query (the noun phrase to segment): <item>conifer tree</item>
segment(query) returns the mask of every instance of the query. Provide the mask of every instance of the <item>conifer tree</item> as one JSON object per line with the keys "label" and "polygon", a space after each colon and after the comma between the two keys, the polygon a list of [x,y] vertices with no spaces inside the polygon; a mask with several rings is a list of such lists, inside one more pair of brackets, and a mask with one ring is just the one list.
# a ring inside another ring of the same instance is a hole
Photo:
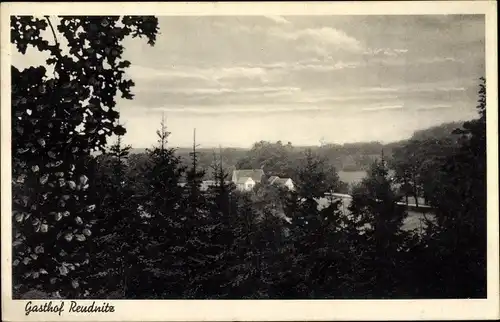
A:
{"label": "conifer tree", "polygon": [[96,219],[94,247],[93,252],[95,256],[92,262],[92,271],[91,276],[96,275],[95,288],[100,292],[92,292],[98,295],[109,296],[110,292],[119,295],[122,299],[126,296],[130,279],[130,268],[136,264],[136,255],[142,246],[140,232],[137,228],[140,224],[140,219],[137,209],[137,202],[135,192],[131,183],[133,179],[127,176],[127,161],[131,147],[122,145],[122,137],[118,136],[116,141],[101,158],[98,180],[99,184],[97,206],[98,215]]}
{"label": "conifer tree", "polygon": [[401,230],[405,218],[407,214],[405,208],[398,204],[402,197],[395,192],[388,174],[388,169],[384,159],[373,163],[367,176],[355,190],[349,210],[352,224],[357,228],[359,235],[356,252],[363,254],[361,266],[356,273],[359,284],[355,286],[363,297],[388,298],[395,295],[397,288],[398,276],[394,274],[398,268],[401,246],[404,242],[405,236]]}
{"label": "conifer tree", "polygon": [[335,276],[338,257],[332,242],[337,236],[335,230],[339,216],[342,216],[338,201],[332,200],[321,210],[318,200],[324,200],[326,196],[334,191],[338,183],[338,177],[334,169],[330,168],[323,159],[316,156],[310,151],[306,151],[302,165],[297,171],[297,176],[296,192],[292,192],[291,198],[295,200],[295,205],[289,204],[288,209],[292,211],[286,215],[292,219],[291,237],[293,241],[293,262],[292,266],[295,273],[290,274],[296,279],[297,285],[295,292],[299,296],[309,298],[326,297],[331,295],[334,291],[330,280],[324,280],[327,275]]}
{"label": "conifer tree", "polygon": [[183,189],[179,183],[185,170],[181,165],[181,159],[175,155],[175,150],[167,146],[169,133],[162,118],[161,127],[157,132],[158,145],[147,151],[148,159],[144,171],[146,190],[140,193],[139,197],[140,203],[140,210],[143,221],[139,229],[145,238],[144,242],[145,248],[138,256],[138,260],[142,265],[136,269],[133,287],[132,296],[140,298],[150,297],[178,298],[182,296],[185,284],[185,243],[188,232],[184,227],[187,218],[182,208],[183,202]]}
{"label": "conifer tree", "polygon": [[207,298],[224,298],[228,296],[229,292],[229,286],[230,281],[227,275],[227,268],[233,262],[235,254],[234,245],[235,237],[232,224],[232,220],[235,207],[232,198],[234,187],[226,181],[228,176],[224,171],[222,161],[222,154],[221,152],[219,160],[214,152],[214,160],[212,164],[212,170],[215,185],[208,188],[205,199],[208,209],[208,214],[204,219],[201,230],[204,242],[206,246],[204,250],[205,260],[204,265],[198,272],[198,279],[200,288],[198,294]]}

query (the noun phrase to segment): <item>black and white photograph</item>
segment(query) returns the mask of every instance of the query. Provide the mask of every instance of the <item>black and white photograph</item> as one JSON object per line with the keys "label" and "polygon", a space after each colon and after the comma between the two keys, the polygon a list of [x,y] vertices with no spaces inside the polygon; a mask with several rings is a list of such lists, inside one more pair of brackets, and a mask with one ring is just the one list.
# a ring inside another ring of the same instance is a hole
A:
{"label": "black and white photograph", "polygon": [[[416,300],[498,300],[498,178],[497,81],[489,65],[496,57],[488,57],[487,14],[470,11],[435,14],[413,13],[322,13],[264,14],[265,3],[252,5],[263,13],[205,14],[170,14],[166,3],[157,13],[129,15],[107,9],[104,14],[38,12],[8,15],[9,32],[2,30],[2,69],[9,69],[9,79],[2,78],[2,97],[8,88],[8,101],[2,99],[2,169],[2,215],[2,250],[10,248],[5,258],[2,254],[2,281],[8,271],[10,283],[1,295],[23,303],[17,315],[44,319],[49,299],[53,310],[66,300],[66,319],[83,313],[108,312],[116,300]],[[496,3],[479,0],[491,8],[496,9]]]}

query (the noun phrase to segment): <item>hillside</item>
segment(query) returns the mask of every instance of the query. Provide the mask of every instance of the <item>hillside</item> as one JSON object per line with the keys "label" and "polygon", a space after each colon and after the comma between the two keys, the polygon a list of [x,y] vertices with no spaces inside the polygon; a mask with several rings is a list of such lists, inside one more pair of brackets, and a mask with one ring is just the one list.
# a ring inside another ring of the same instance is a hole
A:
{"label": "hillside", "polygon": [[[394,148],[400,147],[410,140],[416,140],[441,139],[449,136],[453,130],[461,126],[457,121],[440,125],[417,131],[409,139],[383,144],[379,142],[360,142],[341,144],[326,144],[322,146],[294,146],[290,143],[285,145],[280,141],[275,143],[263,141],[255,143],[252,148],[223,148],[219,149],[213,148],[198,148],[199,156],[198,167],[205,169],[207,178],[211,177],[211,166],[214,160],[214,155],[218,158],[221,153],[224,167],[229,173],[236,168],[257,168],[264,167],[267,172],[278,175],[291,175],[287,169],[294,168],[299,161],[304,150],[309,149],[328,160],[330,165],[341,171],[361,171],[366,170],[373,160],[380,157],[383,152],[386,157],[390,157]],[[176,153],[183,159],[186,166],[190,164],[190,156],[191,148],[187,147],[176,148]],[[146,148],[133,148],[131,154],[141,154],[145,152]]]}

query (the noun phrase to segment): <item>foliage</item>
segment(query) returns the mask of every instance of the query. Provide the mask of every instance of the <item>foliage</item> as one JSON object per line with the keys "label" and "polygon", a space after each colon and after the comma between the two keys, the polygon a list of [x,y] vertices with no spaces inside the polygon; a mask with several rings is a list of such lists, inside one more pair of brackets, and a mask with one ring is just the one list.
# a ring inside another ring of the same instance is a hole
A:
{"label": "foliage", "polygon": [[355,190],[349,210],[351,217],[351,225],[357,228],[361,236],[358,237],[358,252],[364,253],[361,259],[362,267],[357,272],[359,281],[368,281],[360,287],[362,295],[377,298],[381,297],[390,298],[397,295],[398,286],[397,275],[398,268],[396,263],[401,263],[400,256],[401,246],[406,236],[401,229],[404,220],[407,215],[406,210],[396,203],[402,198],[394,191],[392,182],[388,174],[388,170],[383,159],[373,163],[368,175]]}
{"label": "foliage", "polygon": [[437,224],[432,226],[428,233],[432,239],[430,243],[430,251],[434,252],[437,258],[433,267],[438,273],[441,278],[440,283],[436,283],[435,287],[440,289],[447,297],[460,296],[482,297],[486,296],[486,200],[487,195],[486,184],[486,85],[485,80],[481,79],[478,93],[479,98],[477,107],[479,118],[473,121],[465,122],[462,129],[457,129],[456,133],[461,135],[460,148],[453,154],[447,157],[441,169],[442,174],[439,178],[439,185],[435,191],[435,197],[431,199],[431,204],[436,207]]}
{"label": "foliage", "polygon": [[[92,222],[96,205],[90,202],[89,190],[90,165],[93,161],[90,152],[104,149],[108,135],[123,134],[125,129],[117,123],[119,114],[115,109],[115,96],[119,90],[124,98],[132,98],[130,91],[133,82],[123,78],[124,70],[131,63],[121,59],[123,48],[121,44],[125,37],[147,37],[150,44],[154,44],[157,31],[157,19],[153,17],[58,17],[56,29],[49,16],[42,19],[29,16],[12,16],[11,21],[11,41],[20,53],[25,54],[29,47],[48,54],[47,65],[20,70],[12,65],[12,104],[13,232],[13,276],[16,293],[32,289],[40,289],[65,296],[83,296],[88,285],[82,273],[90,258],[87,240],[92,234]],[[49,27],[53,35],[51,41],[43,38],[41,33]],[[59,40],[64,40],[68,50],[64,52]]]}

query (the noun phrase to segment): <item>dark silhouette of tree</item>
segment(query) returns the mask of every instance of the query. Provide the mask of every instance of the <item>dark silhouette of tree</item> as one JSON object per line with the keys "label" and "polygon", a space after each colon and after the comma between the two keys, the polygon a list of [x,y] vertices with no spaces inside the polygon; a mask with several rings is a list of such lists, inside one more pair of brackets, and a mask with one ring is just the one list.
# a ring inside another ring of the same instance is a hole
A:
{"label": "dark silhouette of tree", "polygon": [[[131,146],[123,146],[119,135],[116,142],[101,156],[95,181],[99,183],[96,193],[96,221],[94,228],[92,271],[88,274],[88,279],[93,281],[93,295],[99,297],[107,297],[111,296],[125,298],[128,291],[128,285],[131,278],[131,267],[138,265],[136,256],[142,249],[142,237],[138,228],[141,224],[141,219],[137,210],[138,205],[133,183],[134,178],[127,176],[127,160]],[[99,293],[105,291],[108,293]]]}
{"label": "dark silhouette of tree", "polygon": [[406,236],[401,230],[404,220],[407,215],[406,210],[397,204],[402,198],[394,191],[384,159],[374,162],[367,176],[353,192],[353,198],[349,210],[351,218],[351,225],[357,228],[359,234],[356,252],[362,254],[361,265],[356,273],[358,291],[362,297],[381,298],[390,298],[398,295],[398,269],[401,247]]}
{"label": "dark silhouette of tree", "polygon": [[[14,296],[32,289],[44,289],[54,295],[59,294],[64,297],[81,297],[86,295],[87,281],[79,276],[89,262],[88,240],[91,236],[95,205],[89,202],[89,161],[91,151],[102,150],[110,134],[124,134],[124,129],[117,122],[119,114],[115,109],[115,97],[119,90],[124,98],[131,99],[130,89],[134,82],[123,78],[124,70],[131,62],[120,59],[124,48],[121,44],[125,37],[146,37],[150,46],[155,43],[158,23],[156,17],[107,17],[101,16],[59,17],[57,23],[47,16],[43,18],[28,16],[12,16],[11,21],[11,41],[20,53],[25,54],[29,47],[48,54],[47,66],[33,66],[21,71],[12,65],[12,124],[13,212],[13,266]],[[49,27],[52,37],[48,40],[43,38],[42,34]],[[67,54],[62,48],[59,41],[63,39],[68,43]]]}
{"label": "dark silhouette of tree", "polygon": [[447,158],[441,170],[442,174],[439,179],[440,184],[430,202],[436,209],[436,224],[430,226],[428,233],[430,253],[434,260],[421,269],[434,270],[435,282],[430,292],[439,294],[444,297],[486,297],[486,291],[486,199],[487,195],[486,184],[486,80],[482,78],[479,85],[477,110],[479,115],[478,119],[464,123],[463,129],[458,129],[455,133],[461,135],[459,150]]}
{"label": "dark silhouette of tree", "polygon": [[175,150],[168,147],[168,139],[169,133],[162,119],[161,128],[157,131],[158,139],[158,145],[147,151],[148,159],[143,174],[145,178],[146,188],[139,197],[143,223],[140,228],[146,239],[144,252],[138,255],[138,259],[141,265],[136,267],[134,283],[129,289],[131,297],[138,298],[153,298],[157,297],[174,298],[182,297],[184,284],[186,280],[185,261],[185,246],[189,231],[184,228],[185,223],[188,219],[183,209],[183,188],[179,183],[186,169],[181,164],[179,157],[175,156]]}

